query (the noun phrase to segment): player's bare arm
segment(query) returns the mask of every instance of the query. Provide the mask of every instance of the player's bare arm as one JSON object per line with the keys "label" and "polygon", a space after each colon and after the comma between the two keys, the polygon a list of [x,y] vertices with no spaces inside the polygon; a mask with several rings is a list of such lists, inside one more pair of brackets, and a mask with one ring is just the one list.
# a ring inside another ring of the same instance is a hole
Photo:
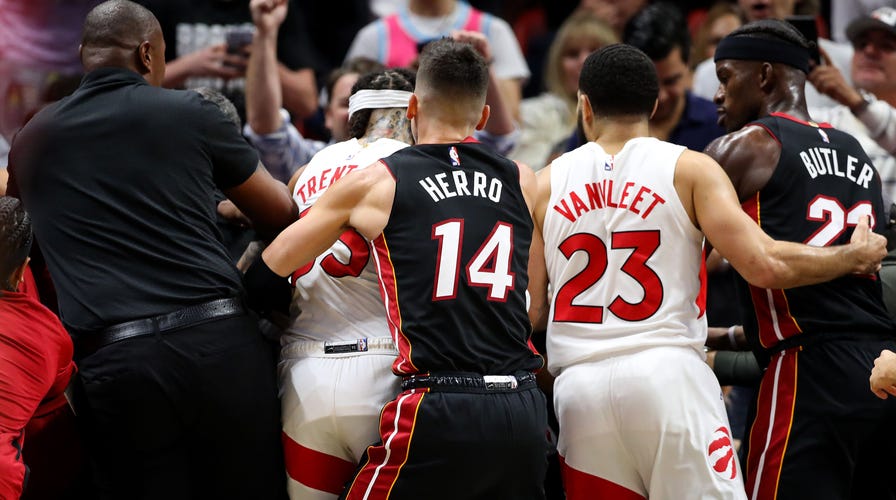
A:
{"label": "player's bare arm", "polygon": [[728,176],[736,191],[738,199],[742,202],[753,196],[766,185],[778,162],[781,151],[780,145],[764,128],[757,126],[748,126],[738,131],[718,138],[708,145],[704,152],[719,164]]}
{"label": "player's bare arm", "polygon": [[542,230],[546,207],[550,199],[550,190],[551,166],[549,165],[536,174],[536,191],[533,206],[533,215],[534,227],[530,251],[528,268],[529,280],[528,290],[530,297],[529,317],[534,330],[538,330],[546,328],[549,312],[548,279],[544,255],[544,243],[542,235]]}
{"label": "player's bare arm", "polygon": [[707,238],[747,281],[757,286],[777,289],[808,285],[828,281],[848,273],[873,273],[879,268],[880,262],[886,254],[886,238],[870,231],[867,218],[862,218],[856,227],[849,244],[827,247],[816,247],[790,242],[773,240],[742,210],[732,184],[719,165],[707,155],[685,150],[676,167],[676,188],[685,201],[686,210],[689,204],[697,226],[703,231]]}
{"label": "player's bare arm", "polygon": [[273,241],[262,254],[262,259],[273,272],[280,276],[286,276],[330,247],[347,228],[354,228],[368,239],[374,239],[380,234],[388,221],[395,190],[395,182],[388,169],[381,161],[369,167],[352,172],[335,183],[325,192],[304,217],[292,224]]}

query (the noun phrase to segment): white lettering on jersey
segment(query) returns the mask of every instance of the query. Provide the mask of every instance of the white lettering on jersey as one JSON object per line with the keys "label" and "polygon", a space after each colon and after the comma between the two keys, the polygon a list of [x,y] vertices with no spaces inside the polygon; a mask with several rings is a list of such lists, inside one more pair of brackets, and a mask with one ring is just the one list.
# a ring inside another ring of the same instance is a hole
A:
{"label": "white lettering on jersey", "polygon": [[[418,182],[435,202],[459,196],[474,196],[486,198],[496,203],[500,202],[503,186],[502,182],[496,178],[489,178],[482,172],[453,171],[449,179],[448,173],[440,173],[433,176],[423,178]],[[468,177],[472,174],[472,182]],[[468,187],[472,185],[472,191]]]}
{"label": "white lettering on jersey", "polygon": [[868,163],[864,163],[857,177],[855,172],[858,165],[858,159],[850,155],[846,155],[845,170],[839,159],[835,149],[822,147],[812,147],[800,152],[799,155],[811,178],[815,178],[821,175],[831,175],[847,179],[867,189],[869,183],[873,177],[873,169]]}

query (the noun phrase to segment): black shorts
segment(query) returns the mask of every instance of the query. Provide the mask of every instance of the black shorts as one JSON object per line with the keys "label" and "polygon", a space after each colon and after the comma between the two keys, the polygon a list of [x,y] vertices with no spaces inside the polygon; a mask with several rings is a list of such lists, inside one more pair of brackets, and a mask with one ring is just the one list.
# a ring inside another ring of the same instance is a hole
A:
{"label": "black shorts", "polygon": [[852,339],[840,338],[791,348],[773,355],[763,378],[755,406],[755,417],[749,435],[746,474],[747,495],[752,499],[814,499],[893,499],[892,465],[896,462],[896,397],[881,401],[870,391],[869,378],[874,360],[883,349],[896,350],[896,341],[864,337]]}
{"label": "black shorts", "polygon": [[385,405],[380,418],[381,443],[369,447],[354,478],[342,498],[353,499],[363,498],[369,489],[371,500],[384,499],[492,499],[539,500],[544,498],[543,484],[546,471],[549,446],[545,395],[536,387],[534,379],[513,388],[499,386],[484,390],[476,390],[469,387],[405,390],[395,399]]}

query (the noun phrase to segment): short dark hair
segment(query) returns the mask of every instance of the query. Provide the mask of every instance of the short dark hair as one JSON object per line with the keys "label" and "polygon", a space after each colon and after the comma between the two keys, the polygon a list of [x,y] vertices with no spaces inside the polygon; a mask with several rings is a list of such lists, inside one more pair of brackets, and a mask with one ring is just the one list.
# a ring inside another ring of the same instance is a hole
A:
{"label": "short dark hair", "polygon": [[0,196],[0,289],[11,291],[15,289],[15,285],[8,282],[12,272],[24,262],[32,242],[32,237],[31,219],[19,199],[8,196]]}
{"label": "short dark hair", "polygon": [[469,43],[456,41],[450,38],[443,38],[427,44],[420,56],[417,78],[438,94],[448,100],[462,99],[485,100],[489,79],[488,65],[481,55]]}
{"label": "short dark hair", "polygon": [[751,22],[740,27],[729,33],[726,37],[746,37],[763,39],[783,42],[798,47],[806,49],[810,49],[810,43],[800,31],[787,21],[774,19],[764,19]]}
{"label": "short dark hair", "polygon": [[[351,89],[351,95],[360,90],[399,90],[413,92],[415,83],[415,74],[412,70],[403,68],[395,68],[382,71],[367,73],[359,77]],[[373,109],[362,109],[354,112],[349,120],[349,136],[359,139],[365,135]]]}
{"label": "short dark hair", "polygon": [[665,59],[676,47],[680,48],[682,60],[686,65],[689,59],[691,39],[686,21],[680,9],[674,5],[663,2],[657,2],[646,6],[627,23],[624,31],[623,42],[638,48],[654,61]]}
{"label": "short dark hair", "polygon": [[87,14],[83,27],[81,44],[86,47],[96,47],[100,48],[115,47],[126,49],[131,49],[144,40],[160,25],[152,12],[137,3],[126,0],[109,0],[96,6]]}
{"label": "short dark hair", "polygon": [[206,100],[214,104],[224,115],[226,119],[230,122],[241,132],[241,120],[238,112],[234,104],[224,94],[217,90],[209,87],[199,87],[193,90]]}
{"label": "short dark hair", "polygon": [[579,90],[588,97],[595,114],[603,116],[632,115],[651,115],[659,92],[659,85],[655,67],[651,59],[643,52],[635,47],[625,44],[613,44],[604,47],[589,55],[585,61],[579,79]]}

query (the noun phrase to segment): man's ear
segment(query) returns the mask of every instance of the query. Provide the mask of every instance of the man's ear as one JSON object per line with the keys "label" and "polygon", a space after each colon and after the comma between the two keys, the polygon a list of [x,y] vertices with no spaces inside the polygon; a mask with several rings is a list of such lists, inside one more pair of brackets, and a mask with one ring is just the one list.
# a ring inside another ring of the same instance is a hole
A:
{"label": "man's ear", "polygon": [[594,119],[594,111],[587,95],[579,92],[579,106],[581,110],[583,125],[592,123]]}
{"label": "man's ear", "polygon": [[770,63],[764,62],[759,67],[757,76],[759,87],[763,90],[767,92],[774,86],[777,76],[774,66]]}
{"label": "man's ear", "polygon": [[406,113],[406,117],[411,120],[416,116],[418,109],[418,99],[415,93],[410,96]]}
{"label": "man's ear", "polygon": [[137,59],[136,64],[140,74],[146,74],[150,72],[152,68],[152,64],[151,43],[148,41],[144,41],[137,47]]}
{"label": "man's ear", "polygon": [[653,109],[650,114],[649,118],[647,119],[652,119],[658,107],[658,97],[655,101]]}
{"label": "man's ear", "polygon": [[477,130],[482,130],[487,123],[488,119],[490,115],[490,105],[484,105],[481,114],[480,119],[475,128]]}

